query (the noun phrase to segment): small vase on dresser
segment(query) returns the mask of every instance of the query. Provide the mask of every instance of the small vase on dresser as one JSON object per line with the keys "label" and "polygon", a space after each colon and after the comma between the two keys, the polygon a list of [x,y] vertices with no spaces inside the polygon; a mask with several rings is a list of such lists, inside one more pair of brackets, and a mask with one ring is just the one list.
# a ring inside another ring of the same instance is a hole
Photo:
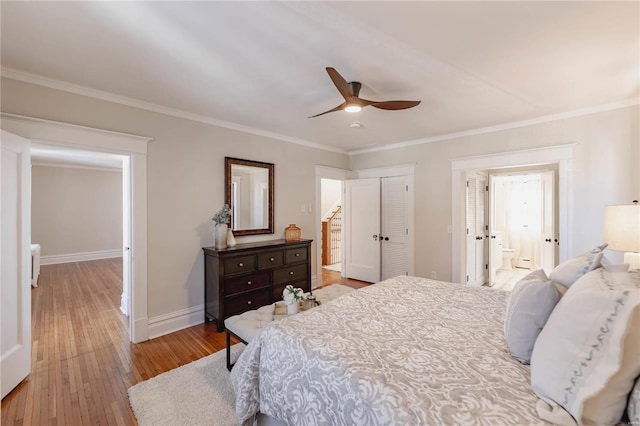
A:
{"label": "small vase on dresser", "polygon": [[216,224],[214,230],[214,245],[215,249],[222,249],[227,248],[227,238],[228,224]]}
{"label": "small vase on dresser", "polygon": [[227,247],[234,247],[236,244],[236,240],[233,233],[231,229],[228,229],[227,234],[226,243]]}

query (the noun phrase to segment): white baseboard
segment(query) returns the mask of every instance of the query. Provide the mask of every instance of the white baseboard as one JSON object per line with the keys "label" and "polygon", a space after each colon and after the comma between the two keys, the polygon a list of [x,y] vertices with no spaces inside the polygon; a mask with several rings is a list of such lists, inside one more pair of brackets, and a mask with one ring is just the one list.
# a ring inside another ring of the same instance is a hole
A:
{"label": "white baseboard", "polygon": [[78,253],[55,255],[41,256],[41,265],[59,264],[64,263],[78,262],[95,260],[111,258],[122,257],[123,253],[122,249],[115,250],[109,250]]}
{"label": "white baseboard", "polygon": [[203,323],[204,321],[204,305],[200,305],[155,317],[149,319],[148,326],[148,330],[149,338],[151,339],[177,331],[186,328]]}
{"label": "white baseboard", "polygon": [[[150,318],[148,324],[148,337],[151,339],[158,337],[200,324],[204,322],[204,305],[199,305],[193,307]],[[312,277],[312,288],[317,288],[317,278],[315,274]]]}

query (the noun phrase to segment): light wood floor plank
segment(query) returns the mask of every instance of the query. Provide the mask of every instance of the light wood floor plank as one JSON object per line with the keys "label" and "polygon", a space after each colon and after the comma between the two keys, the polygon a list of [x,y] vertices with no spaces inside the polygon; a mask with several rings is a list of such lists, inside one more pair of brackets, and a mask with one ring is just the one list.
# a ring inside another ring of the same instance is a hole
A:
{"label": "light wood floor plank", "polygon": [[[132,385],[225,348],[225,335],[216,331],[215,324],[202,324],[139,344],[130,344],[128,336],[128,320],[120,311],[122,264],[121,259],[107,259],[95,261],[42,266],[39,287],[32,289],[32,371],[29,377],[1,401],[1,425],[132,425],[136,423],[129,406],[127,390]],[[341,278],[339,273],[327,270],[321,278],[324,285],[339,283],[358,288],[368,284]]]}

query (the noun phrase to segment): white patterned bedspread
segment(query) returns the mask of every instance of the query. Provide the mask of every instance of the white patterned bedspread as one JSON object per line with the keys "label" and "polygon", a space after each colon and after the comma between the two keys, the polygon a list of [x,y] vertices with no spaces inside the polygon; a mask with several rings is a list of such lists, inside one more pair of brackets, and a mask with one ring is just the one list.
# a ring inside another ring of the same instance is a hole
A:
{"label": "white patterned bedspread", "polygon": [[503,324],[507,293],[484,287],[477,288],[414,277],[397,277],[350,293],[319,307],[270,324],[253,339],[240,357],[231,374],[236,396],[236,409],[239,421],[243,422],[259,411],[291,425],[318,424],[349,425],[434,425],[438,424],[523,425],[544,423],[536,416],[535,407],[537,399],[530,386],[530,369],[511,358],[503,336]]}

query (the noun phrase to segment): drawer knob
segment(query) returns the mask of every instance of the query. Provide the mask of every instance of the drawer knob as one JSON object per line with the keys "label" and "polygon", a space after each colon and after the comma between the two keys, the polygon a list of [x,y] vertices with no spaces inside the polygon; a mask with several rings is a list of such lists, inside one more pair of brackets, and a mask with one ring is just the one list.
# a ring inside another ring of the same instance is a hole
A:
{"label": "drawer knob", "polygon": [[290,275],[294,275],[294,271],[290,271],[289,274]]}
{"label": "drawer knob", "polygon": [[244,265],[241,261],[238,265],[239,267],[243,267]]}
{"label": "drawer knob", "polygon": [[252,305],[250,304],[253,302],[249,301],[247,303],[248,305]]}
{"label": "drawer knob", "polygon": [[295,257],[299,257],[300,255],[300,253],[295,253]]}
{"label": "drawer knob", "polygon": [[270,257],[269,260],[272,262],[275,260],[274,257]]}
{"label": "drawer knob", "polygon": [[247,285],[251,285],[252,283],[252,281],[248,281],[247,284]]}

